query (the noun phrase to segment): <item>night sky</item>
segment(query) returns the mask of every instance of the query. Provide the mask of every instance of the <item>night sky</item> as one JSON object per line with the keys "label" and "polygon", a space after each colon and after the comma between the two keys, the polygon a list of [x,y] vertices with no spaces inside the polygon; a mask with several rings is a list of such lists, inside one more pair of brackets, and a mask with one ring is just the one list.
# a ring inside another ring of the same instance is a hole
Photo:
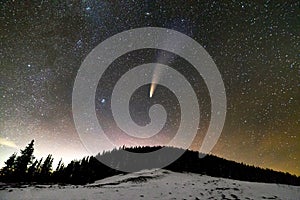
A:
{"label": "night sky", "polygon": [[[74,125],[72,113],[72,93],[74,81],[78,70],[86,56],[102,41],[117,33],[130,29],[149,26],[173,29],[191,37],[204,47],[214,60],[222,76],[225,85],[227,98],[227,116],[222,134],[212,153],[218,156],[228,159],[300,175],[300,53],[300,1],[263,1],[177,1],[139,1],[135,0],[125,1],[92,0],[60,1],[15,1],[1,1],[0,28],[0,157],[1,165],[13,152],[17,152],[35,138],[35,156],[40,157],[52,154],[57,162],[61,157],[65,162],[88,155],[78,136]],[[172,53],[155,49],[144,49],[125,54],[114,61],[99,81],[95,100],[98,120],[110,139],[120,145],[132,145],[131,140],[124,136],[114,122],[110,107],[110,99],[113,87],[121,76],[135,66],[151,62],[166,64],[177,70],[188,79],[197,95],[201,112],[201,120],[196,138],[190,148],[198,151],[210,120],[210,100],[207,88],[202,78],[195,73],[193,67],[184,59]],[[149,84],[139,88],[132,97],[130,103],[131,118],[139,125],[146,125],[149,121],[148,110],[151,105],[158,103],[164,106],[168,114],[168,119],[162,131],[150,140],[140,141],[134,144],[152,145],[167,144],[176,132],[180,118],[180,108],[174,94],[165,87],[158,85],[153,97],[149,98]]]}

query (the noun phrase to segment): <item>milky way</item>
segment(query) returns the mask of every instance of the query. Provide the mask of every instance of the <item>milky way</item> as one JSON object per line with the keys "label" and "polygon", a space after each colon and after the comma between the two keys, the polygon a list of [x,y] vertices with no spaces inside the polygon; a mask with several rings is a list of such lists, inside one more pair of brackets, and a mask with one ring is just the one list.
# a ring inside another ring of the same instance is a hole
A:
{"label": "milky way", "polygon": [[[1,2],[0,33],[0,134],[1,164],[14,152],[23,147],[34,138],[36,142],[36,156],[45,156],[51,152],[57,161],[62,157],[66,162],[87,155],[75,129],[72,117],[72,88],[78,70],[86,55],[102,41],[115,34],[128,29],[149,26],[163,27],[179,31],[191,37],[202,45],[215,61],[223,78],[227,93],[228,107],[226,122],[220,139],[212,152],[217,155],[232,160],[288,172],[300,175],[299,161],[300,157],[300,90],[299,25],[300,1],[293,1],[278,3],[271,1],[260,3],[253,1],[101,1],[82,0],[84,1],[41,1],[35,4],[28,1],[9,1]],[[201,77],[194,76],[193,69],[187,61],[169,52],[150,49],[145,49],[124,55],[115,61],[98,84],[96,99],[96,108],[99,121],[109,133],[112,138],[119,132],[113,120],[110,108],[111,90],[119,77],[131,68],[146,62],[159,62],[170,65],[187,77],[197,94],[201,111],[201,122],[199,126],[199,133],[191,148],[197,150],[206,131],[210,115],[210,102],[206,87]],[[167,143],[178,126],[180,115],[178,104],[175,97],[168,89],[158,85],[152,98],[149,98],[149,84],[138,89],[133,95],[130,109],[133,119],[137,124],[144,125],[148,123],[149,117],[146,110],[154,103],[161,103],[168,112],[168,121],[160,135]],[[156,145],[155,140],[148,144]],[[120,142],[126,144],[126,140]]]}

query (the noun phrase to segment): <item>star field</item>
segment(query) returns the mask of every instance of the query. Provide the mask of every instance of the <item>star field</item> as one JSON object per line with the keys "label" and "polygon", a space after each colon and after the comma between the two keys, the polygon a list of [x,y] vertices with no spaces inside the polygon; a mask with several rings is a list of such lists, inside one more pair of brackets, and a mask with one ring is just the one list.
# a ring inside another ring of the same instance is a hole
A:
{"label": "star field", "polygon": [[[75,129],[72,117],[72,88],[78,70],[82,62],[89,52],[105,39],[119,32],[135,28],[149,26],[163,27],[179,31],[191,37],[204,47],[214,60],[222,76],[226,88],[227,102],[227,116],[222,135],[212,153],[228,159],[300,175],[299,161],[300,157],[300,68],[299,41],[300,23],[299,25],[300,5],[299,1],[276,2],[272,1],[148,1],[105,1],[78,0],[74,1],[5,1],[0,3],[1,12],[0,23],[0,136],[1,164],[9,155],[27,145],[33,137],[36,141],[36,156],[45,156],[52,153],[57,161],[62,157],[67,162],[75,158],[81,158],[87,154]],[[119,77],[131,68],[146,62],[159,62],[170,65],[181,73],[189,80],[197,95],[201,112],[201,119],[197,136],[191,148],[197,150],[207,129],[210,116],[210,102],[206,86],[201,77],[196,76],[191,65],[185,60],[171,53],[150,49],[146,49],[125,54],[114,62],[99,82],[95,101],[98,119],[105,128],[109,137],[118,144],[130,145],[132,140],[126,136],[122,136],[112,117],[110,106],[111,91]],[[158,86],[153,97],[149,99],[149,85],[139,88],[133,95],[130,107],[133,120],[140,125],[149,123],[148,108],[155,103],[163,104],[168,112],[168,120],[163,130],[158,137],[145,142],[145,144],[153,145],[163,142],[167,143],[172,137],[178,126],[180,115],[178,102],[172,93],[166,88]]]}

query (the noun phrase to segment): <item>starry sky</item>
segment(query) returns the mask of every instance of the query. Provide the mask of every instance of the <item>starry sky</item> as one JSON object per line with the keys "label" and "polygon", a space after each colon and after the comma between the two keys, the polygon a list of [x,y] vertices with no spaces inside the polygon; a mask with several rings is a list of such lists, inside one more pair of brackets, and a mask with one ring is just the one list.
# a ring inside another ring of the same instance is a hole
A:
{"label": "starry sky", "polygon": [[[77,71],[88,53],[104,40],[115,34],[130,29],[149,26],[173,29],[191,37],[204,47],[214,60],[222,76],[225,85],[227,98],[227,116],[222,134],[212,153],[223,158],[300,175],[299,161],[300,157],[300,56],[299,52],[300,30],[300,1],[182,1],[177,0],[155,1],[122,0],[118,1],[101,0],[97,1],[88,0],[48,1],[0,1],[0,156],[1,165],[13,152],[17,152],[35,138],[35,155],[40,158],[52,153],[57,162],[61,157],[65,162],[88,155],[80,140],[75,128],[72,115],[72,90]],[[110,139],[120,145],[130,145],[127,136],[123,136],[113,119],[110,104],[111,92],[118,79],[131,68],[144,63],[157,62],[168,65],[177,70],[189,80],[199,100],[201,120],[196,138],[190,148],[197,150],[208,127],[210,116],[210,100],[208,91],[203,80],[186,60],[172,53],[155,49],[144,49],[127,53],[116,59],[109,67],[98,84],[95,102],[98,120]],[[138,144],[156,145],[170,141],[178,128],[180,120],[180,108],[174,94],[165,87],[158,85],[153,97],[149,98],[149,84],[137,89],[130,100],[130,113],[134,121],[141,126],[149,123],[148,108],[156,102],[164,106],[168,114],[167,123],[158,135]]]}

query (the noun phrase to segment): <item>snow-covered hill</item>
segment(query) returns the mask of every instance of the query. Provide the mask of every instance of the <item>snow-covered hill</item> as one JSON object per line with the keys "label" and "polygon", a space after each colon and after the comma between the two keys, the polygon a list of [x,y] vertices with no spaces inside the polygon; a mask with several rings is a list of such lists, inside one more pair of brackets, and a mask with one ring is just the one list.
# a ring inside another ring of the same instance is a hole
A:
{"label": "snow-covered hill", "polygon": [[210,177],[203,175],[188,173],[177,173],[165,170],[147,170],[135,173],[124,175],[119,175],[104,179],[88,185],[82,186],[36,185],[38,186],[24,186],[21,188],[14,188],[3,186],[0,192],[0,199],[82,199],[102,199],[100,200],[109,199],[159,199],[247,199],[282,199],[287,200],[289,199],[300,200],[300,186],[294,186],[275,184],[256,183],[239,181],[227,179]]}

